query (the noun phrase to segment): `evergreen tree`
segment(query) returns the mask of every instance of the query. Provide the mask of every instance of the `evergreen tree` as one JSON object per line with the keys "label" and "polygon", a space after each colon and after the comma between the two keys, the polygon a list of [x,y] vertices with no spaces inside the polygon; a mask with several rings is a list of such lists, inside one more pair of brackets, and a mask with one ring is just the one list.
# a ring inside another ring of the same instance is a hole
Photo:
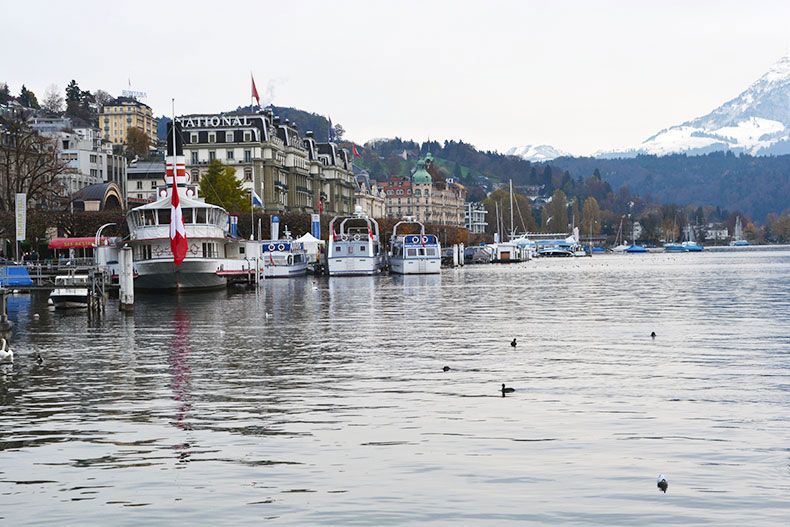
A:
{"label": "evergreen tree", "polygon": [[229,166],[223,165],[221,161],[215,159],[209,164],[208,171],[200,178],[200,192],[207,203],[218,205],[231,212],[250,212],[250,197],[243,188],[241,181],[236,178],[234,169]]}
{"label": "evergreen tree", "polygon": [[11,98],[10,90],[7,83],[0,83],[0,104],[6,104]]}
{"label": "evergreen tree", "polygon": [[74,102],[78,103],[82,101],[83,92],[82,91],[75,80],[72,80],[66,88],[66,103]]}

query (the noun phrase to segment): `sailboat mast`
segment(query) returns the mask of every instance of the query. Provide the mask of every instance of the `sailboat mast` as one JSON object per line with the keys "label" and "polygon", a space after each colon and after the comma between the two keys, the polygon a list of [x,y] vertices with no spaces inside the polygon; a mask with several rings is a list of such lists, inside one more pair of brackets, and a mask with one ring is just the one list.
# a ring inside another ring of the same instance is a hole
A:
{"label": "sailboat mast", "polygon": [[510,234],[511,240],[514,236],[514,231],[513,208],[513,191],[512,178],[510,181]]}

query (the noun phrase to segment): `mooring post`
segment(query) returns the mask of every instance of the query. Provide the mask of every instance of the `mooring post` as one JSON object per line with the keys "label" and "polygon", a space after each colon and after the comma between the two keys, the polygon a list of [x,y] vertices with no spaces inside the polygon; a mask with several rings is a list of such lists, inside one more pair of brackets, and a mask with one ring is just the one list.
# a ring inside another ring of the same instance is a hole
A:
{"label": "mooring post", "polygon": [[459,265],[462,266],[464,265],[464,244],[460,242],[459,247]]}
{"label": "mooring post", "polygon": [[119,283],[120,287],[119,296],[119,310],[124,311],[132,311],[134,304],[133,264],[132,249],[127,246],[122,248],[119,257]]}
{"label": "mooring post", "polygon": [[3,332],[10,331],[14,325],[13,322],[8,319],[7,312],[7,296],[8,290],[0,287],[0,310],[1,308],[0,317],[0,331]]}

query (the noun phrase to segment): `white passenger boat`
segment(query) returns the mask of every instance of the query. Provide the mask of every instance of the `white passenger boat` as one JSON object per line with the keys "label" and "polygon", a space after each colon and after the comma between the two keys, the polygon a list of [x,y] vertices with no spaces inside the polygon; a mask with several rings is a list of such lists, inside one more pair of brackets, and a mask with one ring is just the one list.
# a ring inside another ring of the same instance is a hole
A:
{"label": "white passenger boat", "polygon": [[341,216],[335,217],[330,221],[329,229],[331,233],[328,244],[327,257],[327,268],[330,276],[351,275],[371,275],[379,273],[383,264],[380,243],[378,222],[362,213],[361,207],[357,206],[352,216]]}
{"label": "white passenger boat", "polygon": [[[130,210],[127,214],[130,235],[126,243],[132,248],[135,274],[134,288],[145,290],[194,290],[225,287],[229,279],[237,275],[252,277],[263,272],[265,262],[260,254],[259,242],[241,240],[236,237],[237,218],[230,215],[221,207],[203,202],[196,197],[196,190],[188,186],[189,176],[184,169],[180,123],[176,123],[175,135],[169,127],[166,187],[159,190],[160,200]],[[186,240],[186,253],[184,259],[177,266],[171,248],[171,207],[173,191],[177,192]],[[172,156],[174,137],[176,155]]]}
{"label": "white passenger boat", "polygon": [[[440,273],[441,265],[441,247],[436,235],[426,235],[424,225],[411,217],[395,224],[390,242],[390,249],[388,255],[390,272],[401,274],[433,274]],[[420,234],[397,235],[397,230],[399,225],[417,223],[420,227]]]}
{"label": "white passenger boat", "polygon": [[87,307],[90,282],[88,275],[76,274],[69,274],[55,277],[55,287],[49,296],[50,302],[56,309],[73,308],[83,308]]}
{"label": "white passenger boat", "polygon": [[264,240],[260,242],[262,257],[266,265],[264,273],[266,278],[284,278],[305,275],[309,264],[307,252],[302,243],[291,239],[287,230],[285,234],[285,239],[279,240]]}

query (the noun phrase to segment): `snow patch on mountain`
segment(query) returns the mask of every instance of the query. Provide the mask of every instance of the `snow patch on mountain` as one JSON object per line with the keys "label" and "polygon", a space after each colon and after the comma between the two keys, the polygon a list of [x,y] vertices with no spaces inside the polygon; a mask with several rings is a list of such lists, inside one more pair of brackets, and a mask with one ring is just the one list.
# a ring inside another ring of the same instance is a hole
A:
{"label": "snow patch on mountain", "polygon": [[525,145],[511,148],[505,152],[505,155],[512,155],[517,156],[532,162],[543,162],[552,160],[561,157],[571,155],[566,152],[549,145]]}

